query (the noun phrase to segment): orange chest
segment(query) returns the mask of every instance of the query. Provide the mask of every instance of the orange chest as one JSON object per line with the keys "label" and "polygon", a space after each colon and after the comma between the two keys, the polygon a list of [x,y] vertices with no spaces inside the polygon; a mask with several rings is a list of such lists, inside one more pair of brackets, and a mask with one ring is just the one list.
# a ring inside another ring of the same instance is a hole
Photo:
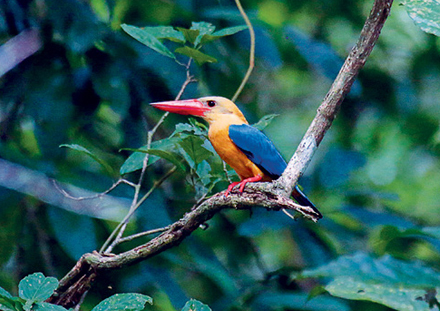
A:
{"label": "orange chest", "polygon": [[252,162],[248,159],[246,155],[233,143],[229,136],[229,124],[224,126],[211,126],[209,132],[209,138],[214,148],[220,157],[230,166],[235,170],[241,179],[245,179],[259,175],[264,175],[262,171]]}

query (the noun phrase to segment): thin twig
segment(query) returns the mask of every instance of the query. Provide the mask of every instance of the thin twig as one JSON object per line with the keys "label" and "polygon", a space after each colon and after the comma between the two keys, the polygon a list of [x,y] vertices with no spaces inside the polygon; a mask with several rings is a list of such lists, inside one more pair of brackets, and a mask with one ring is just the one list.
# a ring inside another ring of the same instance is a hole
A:
{"label": "thin twig", "polygon": [[136,184],[130,181],[125,179],[121,179],[121,182],[126,184],[132,187],[135,187],[136,185]]}
{"label": "thin twig", "polygon": [[246,74],[241,83],[239,87],[232,98],[232,101],[235,102],[243,89],[249,78],[253,70],[255,62],[255,33],[252,24],[249,19],[240,2],[240,0],[235,0],[235,2],[245,22],[249,29],[250,39],[250,51],[249,66],[247,70]]}
{"label": "thin twig", "polygon": [[225,175],[229,183],[232,183],[232,181],[230,177],[227,169],[227,165],[225,161],[222,160],[223,168],[224,173],[225,171]]}
{"label": "thin twig", "polygon": [[[127,214],[118,226],[114,230],[107,239],[101,247],[100,252],[109,253],[119,242],[122,237],[125,230],[128,224],[129,219],[134,213],[137,209],[145,200],[157,186],[150,189],[144,197],[144,198],[138,201],[142,183],[144,179],[149,159],[149,154],[147,153],[144,158],[140,176],[137,183],[133,185],[135,191],[131,205],[129,210]],[[192,75],[191,76],[189,71],[192,59],[190,58],[186,66],[186,79],[182,85],[175,99],[176,100],[180,99],[184,91],[189,84],[195,81]],[[150,149],[153,137],[159,127],[164,121],[169,114],[168,112],[165,112],[153,128],[148,132],[147,137],[147,144],[146,146],[147,150]]]}
{"label": "thin twig", "polygon": [[293,220],[296,220],[295,216],[290,213],[285,209],[283,207],[282,211],[283,213],[287,215],[287,216]]}
{"label": "thin twig", "polygon": [[153,229],[148,231],[142,232],[125,237],[121,238],[120,237],[119,244],[136,239],[142,237],[153,234],[158,233],[164,232],[164,231],[168,230],[170,226],[165,226],[167,227]]}
{"label": "thin twig", "polygon": [[[140,190],[140,183],[139,183],[135,185],[135,193],[130,208],[128,212],[124,218],[112,232],[102,246],[99,251],[99,253],[110,253],[113,249],[112,245],[117,241],[119,237],[121,237],[127,225],[129,218],[133,215],[138,198]],[[112,240],[113,240],[113,243],[109,246]],[[114,240],[113,239],[115,236],[116,234],[116,238]]]}
{"label": "thin twig", "polygon": [[209,192],[210,191],[206,191],[202,196],[202,198],[201,196],[194,205],[192,209],[193,209],[199,205],[204,201],[207,196]]}
{"label": "thin twig", "polygon": [[117,186],[123,183],[127,184],[133,187],[135,187],[135,185],[129,181],[122,178],[121,178],[115,182],[112,186],[103,192],[98,193],[90,196],[75,197],[71,195],[65,190],[61,188],[57,181],[53,180],[53,183],[56,189],[62,194],[66,197],[72,200],[80,201],[85,200],[89,200],[98,198],[102,197],[107,194],[114,190]]}
{"label": "thin twig", "polygon": [[[110,253],[116,245],[120,244],[120,241],[124,232],[124,230],[127,225],[130,218],[142,204],[152,193],[156,189],[177,170],[175,166],[171,169],[157,181],[154,184],[149,190],[130,210],[128,214],[124,218],[118,225],[101,248],[99,252],[102,253]],[[109,246],[109,244],[115,235],[117,231],[118,232],[117,236]]]}
{"label": "thin twig", "polygon": [[88,290],[84,292],[81,297],[80,300],[76,306],[75,305],[74,311],[80,311],[80,308],[85,299],[86,296],[88,292]]}

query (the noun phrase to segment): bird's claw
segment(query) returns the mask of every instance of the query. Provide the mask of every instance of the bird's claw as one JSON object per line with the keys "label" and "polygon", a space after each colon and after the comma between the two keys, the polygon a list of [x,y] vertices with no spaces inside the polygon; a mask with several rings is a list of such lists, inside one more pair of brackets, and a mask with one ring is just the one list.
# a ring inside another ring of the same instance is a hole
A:
{"label": "bird's claw", "polygon": [[238,182],[234,182],[229,185],[224,195],[225,195],[226,198],[232,190],[236,185],[240,185],[239,190],[240,194],[241,193],[243,192],[245,187],[248,182],[254,182],[261,181],[262,177],[262,175],[258,175],[253,177],[252,177],[242,180]]}
{"label": "bird's claw", "polygon": [[233,189],[236,185],[240,184],[240,182],[234,182],[230,184],[227,189],[224,195],[226,198],[229,194]]}

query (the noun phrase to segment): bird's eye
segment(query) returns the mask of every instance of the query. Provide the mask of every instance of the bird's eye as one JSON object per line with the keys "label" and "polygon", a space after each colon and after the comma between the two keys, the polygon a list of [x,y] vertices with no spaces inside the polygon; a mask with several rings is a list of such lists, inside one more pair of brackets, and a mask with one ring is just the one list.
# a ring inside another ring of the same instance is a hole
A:
{"label": "bird's eye", "polygon": [[207,100],[207,105],[210,107],[214,107],[216,104],[217,103],[213,100],[209,100],[208,102]]}

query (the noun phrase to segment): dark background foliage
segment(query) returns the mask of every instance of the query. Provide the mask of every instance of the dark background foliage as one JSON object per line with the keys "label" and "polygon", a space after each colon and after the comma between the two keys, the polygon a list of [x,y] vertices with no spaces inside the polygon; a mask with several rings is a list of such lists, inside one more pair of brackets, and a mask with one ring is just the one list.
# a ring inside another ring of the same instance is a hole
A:
{"label": "dark background foliage", "polygon": [[[361,252],[373,257],[387,255],[410,262],[419,261],[436,270],[440,262],[439,223],[440,163],[439,100],[440,59],[438,38],[423,32],[413,24],[404,8],[397,1],[373,52],[301,182],[302,186],[325,216],[317,225],[302,219],[294,222],[283,214],[255,208],[253,212],[227,211],[215,216],[206,230],[199,230],[178,247],[140,264],[104,275],[95,284],[83,305],[85,311],[109,295],[119,292],[141,292],[154,298],[153,310],[171,310],[182,307],[189,298],[201,300],[216,310],[381,310],[387,308],[375,303],[344,300],[325,294],[306,302],[310,292],[320,282],[316,279],[294,280],[295,273],[325,264],[342,256]],[[120,148],[138,148],[145,145],[147,132],[163,114],[148,106],[149,102],[173,99],[187,76],[183,67],[134,40],[120,29],[122,23],[140,26],[170,25],[189,28],[194,20],[210,22],[219,29],[244,24],[233,1],[38,0],[2,0],[0,4],[0,43],[4,44],[28,28],[39,29],[41,48],[0,78],[0,286],[14,293],[20,278],[37,271],[60,278],[69,270],[83,253],[98,249],[121,218],[133,194],[128,186],[119,187],[107,198],[73,203],[61,195],[48,178],[94,192],[104,192],[118,177],[119,169],[131,152]],[[266,114],[280,114],[265,130],[286,158],[290,158],[358,35],[371,6],[370,1],[295,1],[249,0],[243,2],[256,30],[256,67],[237,103],[253,124]],[[249,52],[248,32],[242,32],[206,45],[203,50],[219,62],[190,67],[198,82],[185,89],[184,98],[212,95],[232,97],[247,68]],[[164,226],[176,220],[191,207],[200,191],[186,172],[178,172],[165,182],[146,202],[128,228],[129,233]],[[148,169],[143,189],[148,190],[171,166],[161,159]],[[173,132],[177,123],[189,122],[186,117],[170,115],[154,137],[163,139]],[[62,144],[80,144],[110,164],[110,171],[84,154],[68,148],[58,148]],[[120,251],[136,245],[131,241],[115,250]],[[214,190],[220,191],[228,185],[223,180]],[[127,178],[135,180],[139,173],[133,172]]]}

